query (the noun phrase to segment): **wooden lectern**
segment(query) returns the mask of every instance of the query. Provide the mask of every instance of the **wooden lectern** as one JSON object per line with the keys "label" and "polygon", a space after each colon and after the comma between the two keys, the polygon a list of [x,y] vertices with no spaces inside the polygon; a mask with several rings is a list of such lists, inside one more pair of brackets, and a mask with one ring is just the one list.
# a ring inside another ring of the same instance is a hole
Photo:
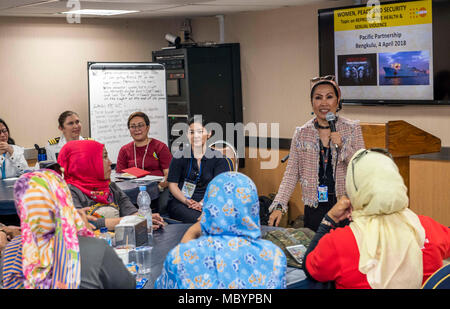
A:
{"label": "wooden lectern", "polygon": [[361,123],[362,132],[366,148],[367,149],[375,147],[388,149],[397,165],[407,187],[409,196],[410,172],[409,156],[413,155],[437,152],[441,151],[441,140],[434,136],[402,120],[390,121],[386,123]]}

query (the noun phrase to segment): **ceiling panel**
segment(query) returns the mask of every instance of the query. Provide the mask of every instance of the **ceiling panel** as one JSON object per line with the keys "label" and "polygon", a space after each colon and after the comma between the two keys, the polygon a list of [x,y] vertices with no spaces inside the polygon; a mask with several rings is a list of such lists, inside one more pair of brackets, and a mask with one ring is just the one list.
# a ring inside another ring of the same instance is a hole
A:
{"label": "ceiling panel", "polygon": [[247,6],[251,5],[258,6],[275,6],[279,7],[286,6],[295,6],[313,3],[316,2],[323,2],[323,0],[215,0],[209,1],[204,4],[225,5],[240,5]]}
{"label": "ceiling panel", "polygon": [[[80,2],[80,9],[106,9],[129,10],[136,10],[142,12],[103,17],[95,16],[82,16],[82,18],[138,18],[165,17],[176,17],[183,16],[187,17],[202,16],[210,16],[220,14],[225,14],[273,9],[282,7],[309,4],[315,2],[323,2],[323,0],[85,0]],[[0,16],[57,17],[66,17],[59,12],[68,11],[75,7],[71,4],[78,2],[74,0],[70,1],[64,0],[0,0]]]}
{"label": "ceiling panel", "polygon": [[0,10],[17,7],[20,6],[29,5],[43,2],[43,0],[1,0],[0,3]]}
{"label": "ceiling panel", "polygon": [[[112,3],[110,4],[119,3],[128,3],[133,4],[131,3],[142,4],[157,4],[174,5],[178,5],[194,3],[199,3],[208,2],[212,0],[82,0],[82,2],[101,3]],[[246,0],[242,1],[246,2]],[[278,1],[280,0],[276,0],[274,1]]]}
{"label": "ceiling panel", "polygon": [[[73,8],[76,8],[72,6],[67,7],[65,1],[63,2],[54,2],[42,4],[34,6],[28,6],[19,8],[15,8],[3,10],[0,11],[0,15],[29,16],[53,16],[58,15],[62,12],[69,11]],[[129,10],[148,11],[165,9],[174,7],[176,5],[158,4],[149,4],[127,3],[113,3],[115,4],[107,3],[89,2],[83,1],[80,6],[81,9],[106,9]]]}
{"label": "ceiling panel", "polygon": [[226,6],[222,5],[201,5],[194,4],[186,6],[169,8],[158,12],[154,12],[155,16],[157,14],[160,16],[182,16],[184,15],[188,17],[193,16],[208,16],[220,14],[227,14],[240,12],[253,11],[274,9],[280,7],[278,6],[260,5],[256,6],[236,5],[230,5]]}

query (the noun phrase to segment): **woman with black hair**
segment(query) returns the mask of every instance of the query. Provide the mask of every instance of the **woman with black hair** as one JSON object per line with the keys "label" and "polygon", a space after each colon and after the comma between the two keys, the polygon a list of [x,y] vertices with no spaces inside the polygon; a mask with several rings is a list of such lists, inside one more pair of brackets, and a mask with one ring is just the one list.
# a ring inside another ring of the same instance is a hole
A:
{"label": "woman with black hair", "polygon": [[[359,121],[351,120],[335,114],[341,109],[341,91],[333,76],[329,75],[311,79],[311,85],[310,97],[312,110],[315,116],[302,126],[296,128],[291,144],[289,161],[277,194],[269,209],[271,213],[268,224],[278,226],[282,217],[288,210],[288,202],[298,182],[301,182],[302,200],[304,204],[304,226],[316,232],[323,217],[335,204],[340,197],[345,195],[345,175],[350,158],[357,150],[365,147],[361,128]],[[334,129],[328,121],[327,114],[336,119]]]}
{"label": "woman with black hair", "polygon": [[171,194],[168,204],[169,217],[187,223],[195,223],[202,212],[203,198],[208,184],[214,177],[221,173],[233,170],[233,163],[220,152],[207,147],[206,142],[211,135],[207,130],[205,126],[205,121],[200,117],[193,117],[188,120],[189,127],[188,132],[190,151],[182,151],[175,153],[170,165],[168,178],[169,188]]}
{"label": "woman with black hair", "polygon": [[14,141],[10,136],[10,132],[8,126],[4,120],[0,119],[0,179],[2,179],[20,176],[24,171],[29,168],[24,156],[24,148],[16,145]]}
{"label": "woman with black hair", "polygon": [[164,212],[167,207],[167,203],[169,196],[167,180],[168,171],[172,156],[168,147],[165,143],[149,136],[150,124],[150,118],[144,113],[139,111],[131,114],[128,119],[127,126],[133,141],[122,146],[117,157],[117,164],[115,169],[117,173],[123,173],[125,169],[134,167],[148,171],[151,175],[164,177],[163,181],[159,182],[158,186],[160,194],[157,202],[151,204],[158,207],[152,211]]}

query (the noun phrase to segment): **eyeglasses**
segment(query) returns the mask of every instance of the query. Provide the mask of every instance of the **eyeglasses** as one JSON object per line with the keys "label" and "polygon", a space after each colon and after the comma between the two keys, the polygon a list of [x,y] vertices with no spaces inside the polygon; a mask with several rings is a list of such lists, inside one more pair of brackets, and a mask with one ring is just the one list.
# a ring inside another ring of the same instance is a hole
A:
{"label": "eyeglasses", "polygon": [[0,130],[0,135],[2,133],[6,135],[8,132],[8,131],[5,127],[5,129]]}
{"label": "eyeglasses", "polygon": [[130,125],[129,129],[132,130],[141,129],[147,126],[146,125],[145,123],[140,123],[136,125]]}
{"label": "eyeglasses", "polygon": [[312,88],[313,85],[314,84],[319,81],[335,81],[335,76],[333,75],[325,75],[327,76],[319,77],[315,77],[310,80],[310,84]]}
{"label": "eyeglasses", "polygon": [[354,172],[354,167],[357,161],[358,161],[369,152],[375,152],[383,154],[389,157],[393,160],[393,158],[392,156],[387,149],[381,148],[370,148],[359,153],[352,161],[352,173],[353,183],[356,191],[358,191],[357,187],[356,186]]}

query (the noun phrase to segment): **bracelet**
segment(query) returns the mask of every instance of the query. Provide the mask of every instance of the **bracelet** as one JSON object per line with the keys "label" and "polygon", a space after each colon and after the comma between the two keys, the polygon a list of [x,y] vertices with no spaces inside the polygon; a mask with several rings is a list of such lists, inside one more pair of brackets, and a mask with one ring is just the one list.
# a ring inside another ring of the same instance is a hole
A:
{"label": "bracelet", "polygon": [[283,207],[279,202],[273,210],[277,210],[282,212],[282,214],[285,214],[286,212]]}
{"label": "bracelet", "polygon": [[321,224],[323,224],[332,228],[336,228],[336,226],[334,222],[334,221],[328,219],[324,216],[321,222]]}

